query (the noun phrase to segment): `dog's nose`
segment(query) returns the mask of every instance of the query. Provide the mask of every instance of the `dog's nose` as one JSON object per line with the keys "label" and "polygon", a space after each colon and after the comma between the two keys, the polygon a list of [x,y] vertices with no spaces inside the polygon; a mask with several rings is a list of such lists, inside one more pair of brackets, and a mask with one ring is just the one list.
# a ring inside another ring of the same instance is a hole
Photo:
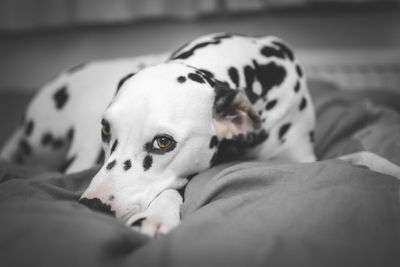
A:
{"label": "dog's nose", "polygon": [[90,208],[98,211],[103,212],[109,215],[114,216],[115,216],[115,211],[112,210],[110,205],[108,205],[102,202],[100,199],[96,198],[91,199],[85,198],[81,198],[78,202]]}

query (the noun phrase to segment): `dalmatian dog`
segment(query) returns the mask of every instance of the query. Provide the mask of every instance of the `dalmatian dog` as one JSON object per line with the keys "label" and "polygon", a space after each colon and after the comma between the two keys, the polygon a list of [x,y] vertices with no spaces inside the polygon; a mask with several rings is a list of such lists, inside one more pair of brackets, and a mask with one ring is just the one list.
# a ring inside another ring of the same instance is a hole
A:
{"label": "dalmatian dog", "polygon": [[[294,162],[311,162],[316,160],[313,150],[315,114],[303,71],[290,48],[280,39],[272,36],[254,37],[222,33],[201,36],[169,55],[162,55],[107,62],[100,62],[81,65],[65,72],[45,86],[30,103],[22,123],[1,152],[1,158],[26,164],[42,165],[48,168],[56,168],[65,173],[80,171],[98,164],[103,164],[80,199],[80,203],[112,214],[133,228],[151,236],[167,232],[180,222],[179,210],[183,200],[178,191],[196,174],[214,165],[238,155],[267,161],[273,159]],[[355,154],[342,158],[355,164],[375,161],[377,154]],[[400,174],[398,167],[382,159],[376,168],[382,171],[389,169],[393,175]]]}

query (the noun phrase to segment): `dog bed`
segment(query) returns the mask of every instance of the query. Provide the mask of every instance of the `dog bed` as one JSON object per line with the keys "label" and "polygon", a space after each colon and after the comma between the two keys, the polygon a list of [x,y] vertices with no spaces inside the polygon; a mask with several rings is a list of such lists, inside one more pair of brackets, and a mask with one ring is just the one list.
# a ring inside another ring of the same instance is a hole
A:
{"label": "dog bed", "polygon": [[[96,212],[76,202],[99,167],[70,175],[29,169],[4,162],[0,162],[0,266],[218,266],[400,266],[400,182],[392,177],[374,172],[363,166],[353,166],[334,158],[340,155],[363,150],[369,150],[381,155],[395,163],[400,164],[400,95],[382,91],[345,92],[320,82],[311,82],[310,86],[317,113],[317,126],[315,134],[315,149],[320,162],[301,164],[279,164],[251,161],[230,163],[214,167],[194,177],[184,191],[185,200],[181,209],[182,223],[168,234],[160,236],[155,240],[133,231],[111,216]],[[27,100],[26,95],[2,95],[0,109],[1,134],[2,142],[11,129]]]}

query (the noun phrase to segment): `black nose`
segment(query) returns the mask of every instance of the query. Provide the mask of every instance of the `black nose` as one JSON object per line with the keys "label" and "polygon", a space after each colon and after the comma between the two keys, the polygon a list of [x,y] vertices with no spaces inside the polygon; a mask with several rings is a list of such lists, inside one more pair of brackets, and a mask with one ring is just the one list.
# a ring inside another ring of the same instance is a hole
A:
{"label": "black nose", "polygon": [[110,205],[108,205],[102,202],[100,199],[96,198],[91,199],[85,198],[83,198],[79,200],[79,204],[80,203],[90,208],[107,214],[113,216],[115,216],[115,211],[112,210]]}

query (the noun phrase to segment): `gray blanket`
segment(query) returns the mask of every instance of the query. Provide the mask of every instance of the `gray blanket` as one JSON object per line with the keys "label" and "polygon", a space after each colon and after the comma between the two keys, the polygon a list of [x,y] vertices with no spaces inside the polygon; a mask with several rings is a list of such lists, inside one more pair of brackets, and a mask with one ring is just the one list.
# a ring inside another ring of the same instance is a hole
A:
{"label": "gray blanket", "polygon": [[352,166],[332,158],[343,153],[367,149],[385,156],[394,162],[400,162],[399,144],[400,122],[395,103],[399,103],[400,97],[379,93],[345,94],[334,91],[327,93],[320,88],[312,94],[318,110],[318,126],[316,134],[316,150],[321,162],[306,164],[279,164],[259,162],[238,162],[214,167],[194,177],[185,189],[185,201],[181,209],[182,223],[170,233],[154,240],[133,231],[112,217],[89,209],[79,204],[77,200],[99,167],[67,176],[56,173],[46,173],[0,162],[0,266],[231,266],[400,266],[400,220],[399,181],[391,177],[376,173],[362,166]]}

